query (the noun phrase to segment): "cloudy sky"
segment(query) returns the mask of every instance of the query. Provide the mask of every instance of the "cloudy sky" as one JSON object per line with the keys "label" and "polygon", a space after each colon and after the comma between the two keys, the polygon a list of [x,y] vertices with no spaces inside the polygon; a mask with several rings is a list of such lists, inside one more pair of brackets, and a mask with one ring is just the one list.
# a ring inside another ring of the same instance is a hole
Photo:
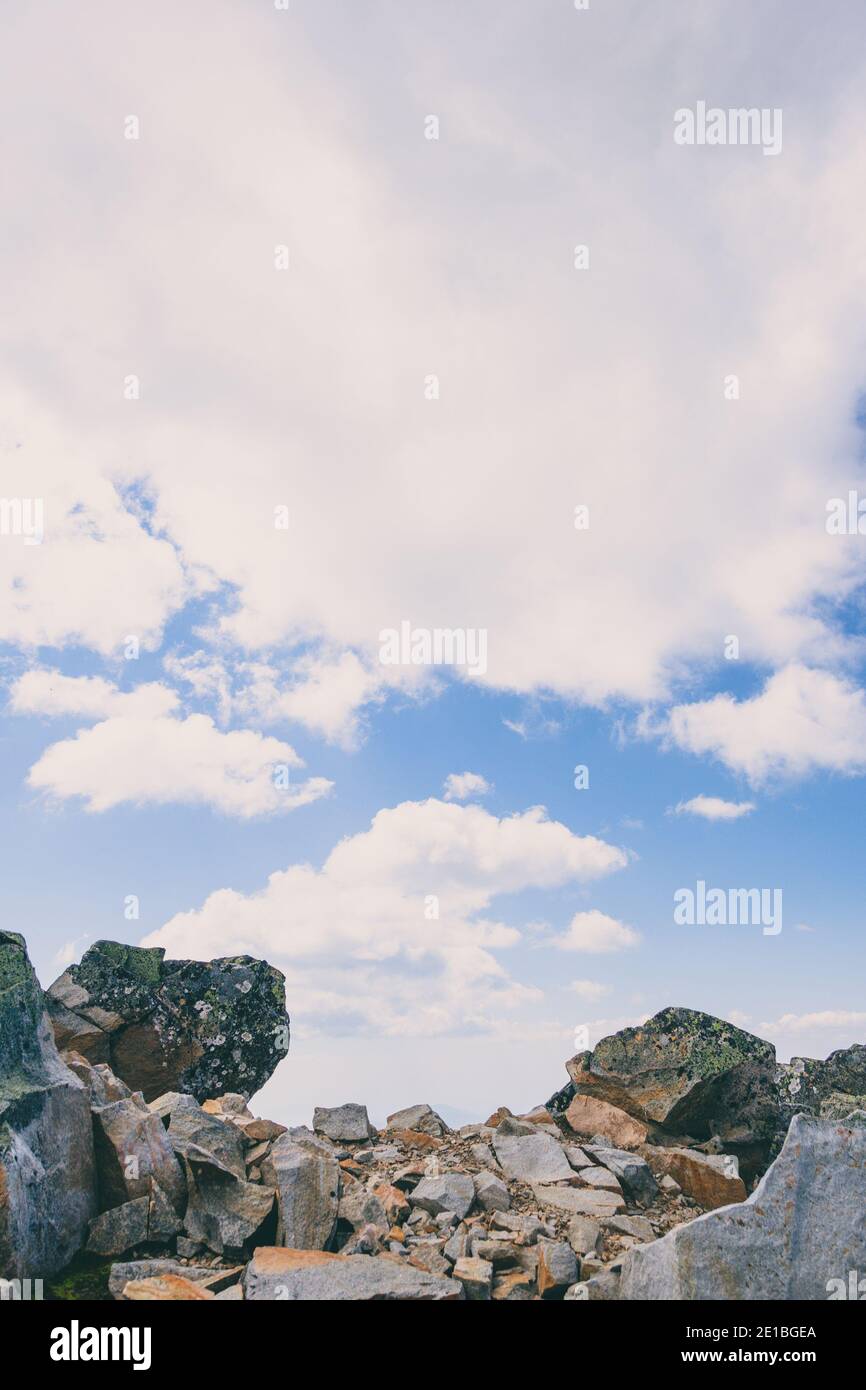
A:
{"label": "cloudy sky", "polygon": [[[24,932],[44,984],[99,937],[163,945],[171,956],[264,955],[286,973],[293,1050],[256,1105],[276,1118],[307,1120],[313,1103],[366,1100],[374,1116],[422,1099],[469,1118],[540,1101],[563,1082],[578,1028],[591,1040],[673,1003],[709,1010],[773,1039],[782,1055],[819,1055],[864,1038],[865,536],[857,532],[866,421],[864,194],[866,175],[866,12],[853,0],[827,8],[782,0],[633,0],[421,0],[151,1],[45,7],[7,0],[2,23],[3,311],[0,321],[0,639],[3,875],[7,925]],[[783,926],[677,924],[673,895],[695,884],[780,891]],[[781,144],[678,144],[677,112],[699,105],[773,112]],[[382,662],[383,632],[483,634],[486,660],[468,666]],[[854,521],[829,526],[837,497]]]}

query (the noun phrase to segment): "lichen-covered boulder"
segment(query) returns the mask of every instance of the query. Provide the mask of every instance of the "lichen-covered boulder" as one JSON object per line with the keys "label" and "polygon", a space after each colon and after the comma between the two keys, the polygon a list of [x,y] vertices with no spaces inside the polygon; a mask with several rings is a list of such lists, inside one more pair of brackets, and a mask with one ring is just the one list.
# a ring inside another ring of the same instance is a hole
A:
{"label": "lichen-covered boulder", "polygon": [[187,1092],[200,1101],[232,1091],[248,1098],[265,1084],[289,1046],[289,1020],[285,1006],[284,975],[265,962],[244,955],[207,962],[164,959],[164,949],[138,947],[100,940],[87,951],[78,965],[71,966],[47,991],[47,1002],[58,1046],[75,1050],[94,1063],[107,1062],[114,1073],[149,1101],[168,1091]]}
{"label": "lichen-covered boulder", "polygon": [[45,999],[29,960],[24,939],[16,933],[0,932],[0,1278],[43,1278],[61,1269],[83,1245],[87,1226],[96,1209],[94,1153],[88,1087],[60,1060],[45,1010]]}
{"label": "lichen-covered boulder", "polygon": [[575,1093],[596,1096],[643,1121],[663,1126],[669,1133],[689,1136],[698,1141],[719,1135],[749,1168],[769,1154],[780,1128],[780,1107],[776,1079],[776,1052],[771,1044],[727,1022],[698,1011],[668,1007],[639,1027],[626,1029],[601,1040],[592,1052],[583,1052],[566,1064]]}
{"label": "lichen-covered boulder", "polygon": [[790,1114],[803,1111],[827,1118],[841,1118],[856,1110],[866,1110],[866,1045],[855,1044],[847,1048],[835,1051],[825,1060],[797,1057],[777,1067],[777,1083],[783,1110]]}

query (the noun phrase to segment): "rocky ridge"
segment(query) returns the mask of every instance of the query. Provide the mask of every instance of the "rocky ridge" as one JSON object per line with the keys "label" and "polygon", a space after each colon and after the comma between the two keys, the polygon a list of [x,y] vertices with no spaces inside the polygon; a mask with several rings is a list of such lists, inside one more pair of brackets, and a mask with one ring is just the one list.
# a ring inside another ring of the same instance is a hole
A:
{"label": "rocky ridge", "polygon": [[[108,1063],[70,1047],[58,1053],[21,937],[0,936],[0,1011],[5,1009],[0,1094],[0,1275],[44,1278],[77,1256],[99,1271],[106,1296],[127,1300],[576,1301],[600,1299],[826,1297],[827,1281],[866,1265],[866,1115],[836,1115],[863,1093],[863,1048],[778,1069],[771,1046],[728,1024],[688,1010],[665,1010],[640,1028],[622,1031],[566,1064],[570,1082],[545,1105],[520,1116],[501,1106],[483,1122],[454,1130],[426,1103],[395,1112],[378,1131],[361,1103],[316,1108],[309,1126],[289,1127],[255,1116],[242,1090],[203,1096],[201,1059],[179,1066],[160,1023],[138,1033],[161,1063],[173,1054],[175,1086],[148,1097]],[[162,984],[178,972],[157,962],[111,952],[100,942],[101,995],[79,969],[61,978],[88,992],[88,1003],[75,999],[77,1015],[109,1037],[168,1006]],[[123,1022],[111,1028],[100,1015],[109,973]],[[168,993],[188,1036],[183,1013],[195,992]],[[242,970],[269,982],[269,966],[243,958]],[[59,1041],[68,1041],[67,1018],[56,1013],[57,990],[52,1011]],[[226,1038],[234,1067],[246,1041],[235,1033]],[[198,966],[198,978],[226,973],[217,962]],[[49,1160],[59,1143],[68,1159],[68,1173]],[[48,1236],[62,1226],[65,1234],[55,1250]],[[46,1181],[29,1182],[41,1163]]]}

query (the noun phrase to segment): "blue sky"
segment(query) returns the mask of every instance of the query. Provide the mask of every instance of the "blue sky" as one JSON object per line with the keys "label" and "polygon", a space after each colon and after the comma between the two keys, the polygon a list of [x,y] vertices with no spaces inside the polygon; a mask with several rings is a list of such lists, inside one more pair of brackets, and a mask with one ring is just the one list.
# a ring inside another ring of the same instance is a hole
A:
{"label": "blue sky", "polygon": [[[5,151],[19,193],[0,244],[10,298],[1,328],[0,500],[40,500],[45,534],[32,546],[11,509],[0,533],[1,827],[8,922],[23,931],[45,984],[100,936],[162,944],[171,955],[261,954],[285,970],[294,1044],[256,1106],[278,1119],[307,1120],[313,1105],[363,1099],[375,1116],[422,1099],[473,1119],[503,1103],[526,1108],[562,1084],[578,1026],[594,1039],[673,1003],[714,1011],[774,1040],[781,1055],[820,1055],[866,1037],[862,920],[866,723],[863,534],[827,531],[832,499],[864,496],[864,29],[860,6],[670,4],[490,1],[422,7],[295,1],[288,12],[215,3],[133,10],[88,0],[85,25],[57,16],[47,33],[24,5],[9,7],[4,48],[17,57],[0,91],[0,129],[26,132]],[[676,925],[674,893],[697,885],[781,890],[783,927]],[[782,112],[781,145],[682,146],[673,139],[676,111],[697,104]],[[382,665],[382,633],[401,625],[486,634],[486,667]],[[449,792],[449,776],[484,779]]]}

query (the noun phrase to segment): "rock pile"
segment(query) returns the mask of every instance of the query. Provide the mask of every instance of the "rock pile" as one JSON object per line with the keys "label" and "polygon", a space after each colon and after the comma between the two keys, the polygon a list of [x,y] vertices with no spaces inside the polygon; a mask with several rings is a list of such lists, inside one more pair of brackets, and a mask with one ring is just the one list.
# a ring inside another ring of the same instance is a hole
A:
{"label": "rock pile", "polygon": [[[103,942],[53,987],[52,1019],[59,1038],[89,1045],[57,1052],[21,937],[0,935],[0,1275],[44,1278],[82,1249],[105,1269],[108,1296],[126,1300],[496,1301],[721,1298],[826,1298],[830,1282],[866,1265],[866,1114],[836,1115],[862,1093],[864,1048],[852,1048],[821,1063],[776,1065],[772,1048],[729,1024],[684,1010],[665,1010],[644,1026],[615,1035],[566,1064],[571,1082],[545,1105],[517,1117],[502,1106],[484,1122],[453,1129],[426,1103],[396,1111],[378,1131],[361,1103],[315,1108],[310,1126],[287,1127],[251,1113],[248,1088],[204,1095],[206,1076],[230,1074],[249,1081],[264,1065],[256,1040],[282,1010],[270,966],[243,958],[195,968]],[[210,1060],[208,1029],[196,1031],[205,977],[216,980],[213,1012],[244,1030],[225,1037],[228,1074]],[[763,1161],[799,1102],[781,1152],[748,1197]],[[151,1051],[137,1073],[130,1035]],[[153,1093],[163,1070],[174,1083]]]}

